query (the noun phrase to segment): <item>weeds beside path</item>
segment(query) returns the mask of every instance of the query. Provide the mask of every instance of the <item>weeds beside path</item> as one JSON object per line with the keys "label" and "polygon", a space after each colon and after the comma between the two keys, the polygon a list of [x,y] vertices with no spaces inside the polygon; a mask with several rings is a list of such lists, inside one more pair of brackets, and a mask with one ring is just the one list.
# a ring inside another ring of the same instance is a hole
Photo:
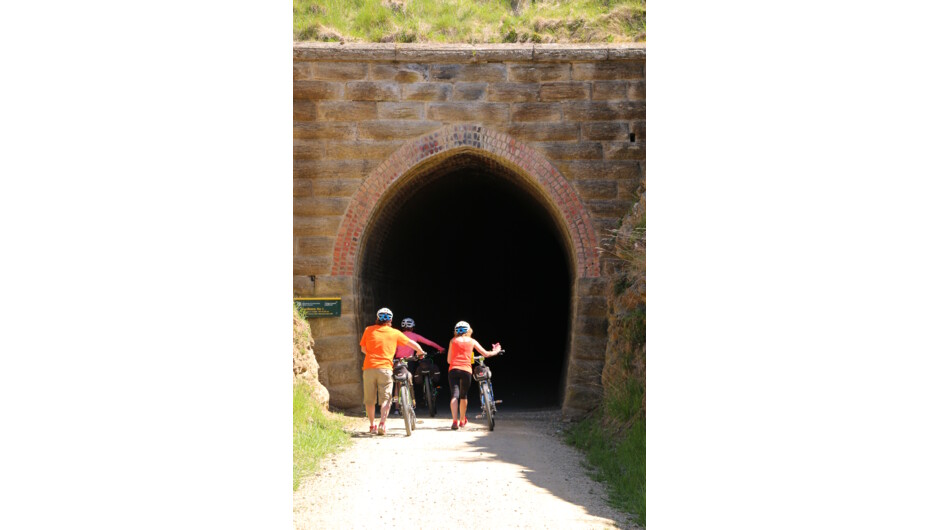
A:
{"label": "weeds beside path", "polygon": [[308,385],[301,383],[294,386],[293,405],[293,490],[298,489],[301,479],[313,473],[324,456],[342,449],[350,443],[350,434],[344,431],[345,418],[325,411],[311,398],[311,390]]}

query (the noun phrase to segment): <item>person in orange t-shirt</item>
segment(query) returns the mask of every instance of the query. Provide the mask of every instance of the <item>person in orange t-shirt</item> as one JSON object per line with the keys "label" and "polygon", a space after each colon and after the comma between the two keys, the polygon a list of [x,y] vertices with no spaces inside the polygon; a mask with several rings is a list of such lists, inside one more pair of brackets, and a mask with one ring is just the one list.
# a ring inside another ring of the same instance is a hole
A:
{"label": "person in orange t-shirt", "polygon": [[[451,407],[453,422],[451,429],[456,430],[467,425],[466,412],[468,403],[467,394],[471,383],[472,365],[472,357],[474,349],[485,357],[490,357],[498,354],[501,349],[499,342],[492,345],[492,351],[485,350],[476,340],[471,338],[472,330],[467,322],[461,321],[455,325],[454,338],[449,342],[447,360],[449,365],[448,380],[452,392]],[[458,421],[458,399],[459,401],[459,424]]]}
{"label": "person in orange t-shirt", "polygon": [[[377,313],[376,324],[366,328],[360,341],[361,352],[365,354],[363,370],[364,404],[370,423],[369,433],[382,435],[386,433],[385,422],[389,411],[393,384],[392,373],[392,360],[398,345],[406,345],[418,352],[420,358],[426,354],[419,344],[406,336],[400,331],[392,327],[392,312],[387,308],[381,308]],[[375,406],[377,398],[381,406],[381,418],[378,427],[375,426]]]}

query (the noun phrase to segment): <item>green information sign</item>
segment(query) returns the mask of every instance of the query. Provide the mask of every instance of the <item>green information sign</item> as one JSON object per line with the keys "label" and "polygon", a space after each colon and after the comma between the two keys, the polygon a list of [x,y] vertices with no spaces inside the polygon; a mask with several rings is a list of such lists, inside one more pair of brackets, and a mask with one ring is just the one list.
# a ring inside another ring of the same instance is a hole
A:
{"label": "green information sign", "polygon": [[339,317],[341,314],[341,299],[337,297],[335,298],[295,298],[294,303],[305,318],[334,317]]}

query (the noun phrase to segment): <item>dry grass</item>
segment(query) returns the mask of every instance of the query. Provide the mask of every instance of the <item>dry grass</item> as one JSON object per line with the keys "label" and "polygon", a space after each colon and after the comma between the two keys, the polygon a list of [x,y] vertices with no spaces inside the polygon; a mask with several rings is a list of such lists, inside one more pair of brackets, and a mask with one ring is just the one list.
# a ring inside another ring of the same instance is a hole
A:
{"label": "dry grass", "polygon": [[646,0],[535,0],[523,1],[501,0],[294,0],[294,38],[299,41],[496,43],[500,42],[533,43],[645,42],[646,24]]}

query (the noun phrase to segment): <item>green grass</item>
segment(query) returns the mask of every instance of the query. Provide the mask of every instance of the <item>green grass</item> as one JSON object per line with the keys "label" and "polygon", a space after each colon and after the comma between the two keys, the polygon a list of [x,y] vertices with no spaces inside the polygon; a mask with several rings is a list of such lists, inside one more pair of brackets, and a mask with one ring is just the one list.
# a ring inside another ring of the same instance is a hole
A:
{"label": "green grass", "polygon": [[646,25],[646,0],[532,0],[518,12],[513,11],[510,0],[293,0],[294,24],[294,40],[301,41],[415,42],[478,43],[521,42],[628,42],[645,41]]}
{"label": "green grass", "polygon": [[343,421],[339,418],[330,416],[311,398],[309,386],[301,383],[294,386],[293,407],[293,490],[297,489],[301,479],[311,474],[317,469],[319,462],[325,455],[338,451],[350,443],[350,435],[343,430]]}
{"label": "green grass", "polygon": [[646,489],[645,460],[646,450],[645,418],[642,414],[642,386],[638,382],[628,383],[622,390],[606,398],[604,406],[593,414],[570,429],[567,434],[567,442],[583,451],[593,471],[594,478],[609,485],[609,504],[638,517],[636,522],[645,527]]}

